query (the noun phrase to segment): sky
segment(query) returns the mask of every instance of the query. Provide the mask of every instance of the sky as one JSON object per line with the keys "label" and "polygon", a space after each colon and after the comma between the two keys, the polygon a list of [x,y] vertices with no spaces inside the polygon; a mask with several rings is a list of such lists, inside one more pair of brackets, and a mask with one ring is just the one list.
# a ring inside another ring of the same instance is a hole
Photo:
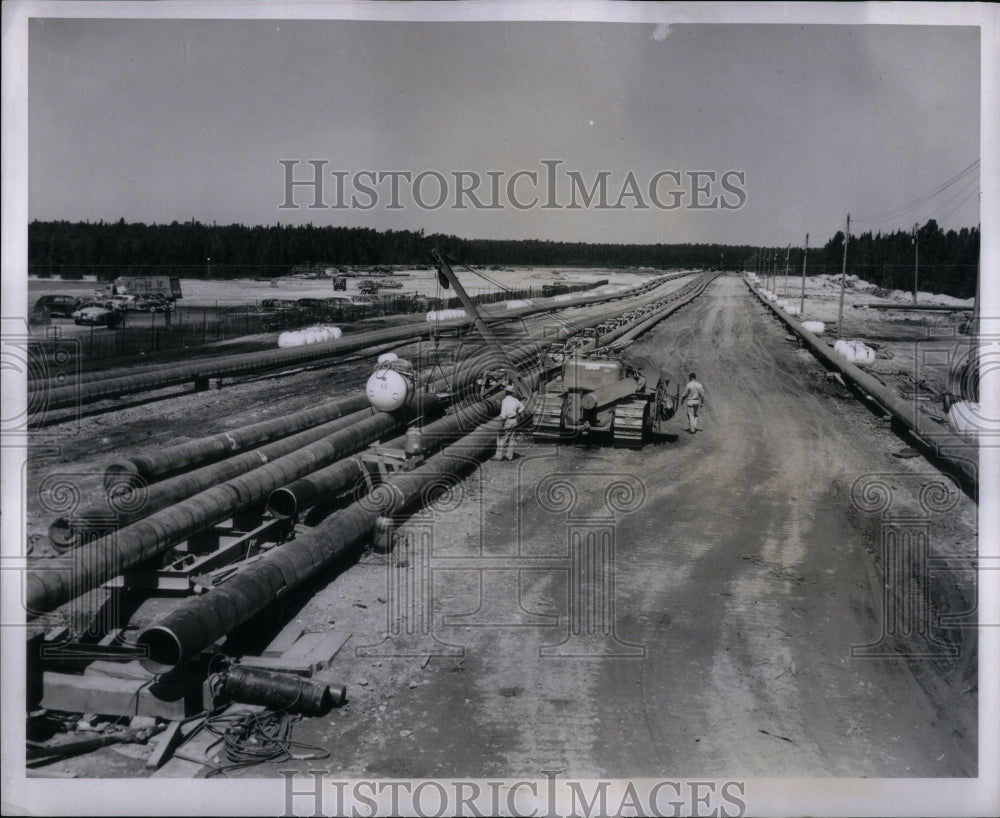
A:
{"label": "sky", "polygon": [[[957,26],[661,24],[549,22],[434,22],[247,20],[98,20],[49,18],[29,23],[29,219],[105,220],[354,226],[443,232],[469,237],[636,243],[710,242],[776,245],[826,242],[852,212],[852,231],[905,229],[934,217],[946,228],[979,224],[978,170],[974,170],[920,206],[883,221],[856,221],[912,202],[970,166],[980,155],[980,42],[978,28]],[[572,173],[588,191],[603,172],[607,194],[571,210]],[[389,178],[357,177],[363,172],[424,174],[416,197],[404,176],[393,208]],[[294,186],[288,198],[285,160],[297,180],[312,178],[314,159],[325,174],[319,208],[312,187]],[[477,177],[479,206],[458,194],[456,171]]]}

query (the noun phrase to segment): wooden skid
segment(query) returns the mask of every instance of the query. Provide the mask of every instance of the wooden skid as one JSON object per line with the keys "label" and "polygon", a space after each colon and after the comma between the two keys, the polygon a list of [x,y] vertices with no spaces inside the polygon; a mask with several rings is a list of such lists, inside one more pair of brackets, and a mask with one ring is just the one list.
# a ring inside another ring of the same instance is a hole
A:
{"label": "wooden skid", "polygon": [[43,693],[41,705],[45,709],[72,712],[82,712],[113,716],[151,716],[178,721],[201,710],[200,689],[195,695],[188,687],[169,687],[161,683],[150,684],[151,675],[144,680],[119,678],[94,674],[81,676],[46,671],[43,675]]}

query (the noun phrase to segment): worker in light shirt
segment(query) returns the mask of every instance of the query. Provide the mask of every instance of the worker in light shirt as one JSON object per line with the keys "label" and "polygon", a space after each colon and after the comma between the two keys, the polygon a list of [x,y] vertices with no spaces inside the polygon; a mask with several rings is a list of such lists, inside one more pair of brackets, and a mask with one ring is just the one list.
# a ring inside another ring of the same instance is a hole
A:
{"label": "worker in light shirt", "polygon": [[514,460],[513,443],[513,437],[521,415],[525,409],[525,404],[515,395],[515,388],[512,384],[505,387],[506,394],[501,403],[500,416],[500,428],[498,434],[496,452],[492,460]]}

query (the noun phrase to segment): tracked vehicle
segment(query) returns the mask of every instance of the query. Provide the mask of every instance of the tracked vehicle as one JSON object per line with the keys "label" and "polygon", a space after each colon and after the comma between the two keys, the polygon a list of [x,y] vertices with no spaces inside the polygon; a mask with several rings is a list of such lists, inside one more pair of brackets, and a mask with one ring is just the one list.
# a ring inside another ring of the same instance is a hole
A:
{"label": "tracked vehicle", "polygon": [[666,433],[665,422],[673,416],[679,404],[679,386],[673,386],[669,377],[647,357],[629,356],[611,347],[588,351],[564,350],[554,352],[562,357],[561,372],[546,384],[534,413],[535,422],[533,438],[539,441],[567,441],[593,435],[609,437],[614,446],[640,448],[649,437]]}

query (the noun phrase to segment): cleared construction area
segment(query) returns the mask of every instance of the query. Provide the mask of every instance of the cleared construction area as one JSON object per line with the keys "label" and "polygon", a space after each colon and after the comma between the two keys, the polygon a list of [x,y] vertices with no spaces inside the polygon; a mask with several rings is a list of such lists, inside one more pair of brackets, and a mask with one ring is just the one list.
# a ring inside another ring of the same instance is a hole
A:
{"label": "cleared construction area", "polygon": [[[469,319],[400,328],[207,364],[187,363],[181,372],[110,373],[59,388],[90,389],[95,401],[168,384],[185,388],[161,398],[48,426],[65,437],[58,458],[33,457],[29,467],[29,571],[26,582],[35,714],[90,713],[101,723],[123,713],[156,726],[156,738],[125,753],[117,743],[37,767],[85,776],[277,775],[277,766],[237,767],[192,731],[214,705],[280,708],[290,700],[312,703],[311,716],[295,724],[295,739],[328,753],[322,764],[342,777],[534,776],[555,757],[572,777],[687,775],[965,776],[977,771],[976,643],[967,625],[975,605],[976,481],[948,472],[937,453],[857,395],[735,274],[688,273],[663,276],[629,290],[483,310],[505,353],[489,347]],[[591,415],[589,430],[566,426],[573,393],[557,381],[567,359],[626,355],[668,374],[672,396],[694,371],[706,390],[697,435],[684,434],[684,412],[662,418],[656,435],[617,439]],[[511,364],[530,392],[512,463],[490,462]],[[407,391],[400,408],[379,412],[365,388],[390,342]],[[534,435],[544,394],[569,394],[548,435]],[[900,569],[892,544],[912,541],[914,559]],[[317,761],[286,759],[281,769],[305,772]],[[303,370],[300,364],[340,356],[341,363]],[[206,377],[208,389],[186,389]]]}

